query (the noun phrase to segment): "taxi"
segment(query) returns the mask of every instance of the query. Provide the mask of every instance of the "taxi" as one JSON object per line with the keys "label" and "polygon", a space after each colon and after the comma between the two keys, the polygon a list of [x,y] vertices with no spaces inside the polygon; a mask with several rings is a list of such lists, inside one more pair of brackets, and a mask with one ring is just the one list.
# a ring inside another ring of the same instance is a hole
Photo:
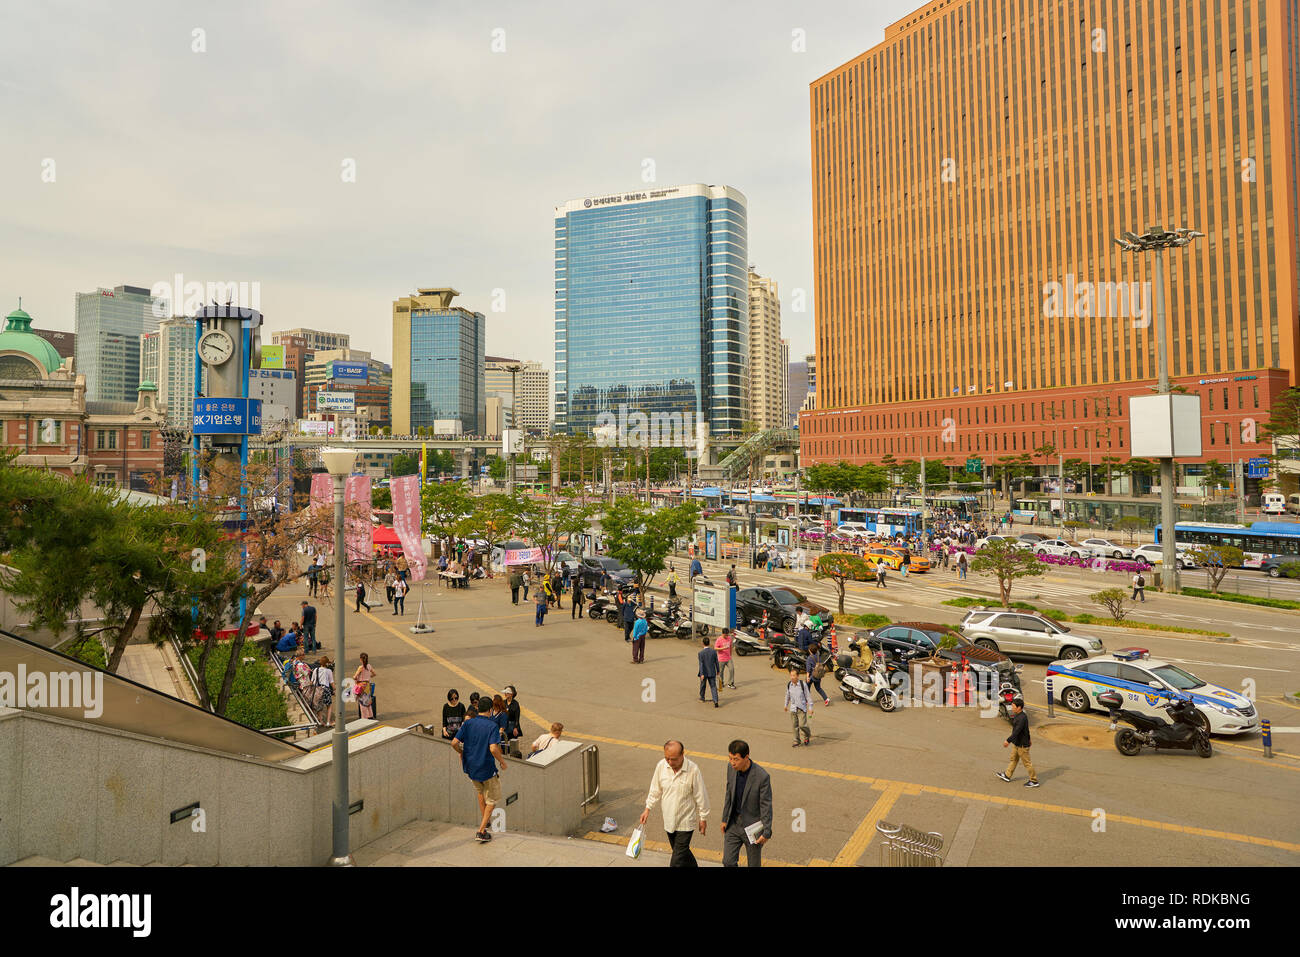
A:
{"label": "taxi", "polygon": [[930,570],[931,564],[929,560],[917,555],[909,555],[906,550],[889,546],[877,545],[868,548],[862,557],[872,569],[878,563],[882,564],[887,568],[898,572],[906,559],[908,572],[924,572]]}
{"label": "taxi", "polygon": [[1170,663],[1150,658],[1149,650],[1139,648],[1124,648],[1111,654],[1092,657],[1082,660],[1057,660],[1047,667],[1046,676],[1052,680],[1054,692],[1065,707],[1076,713],[1105,709],[1096,703],[1097,695],[1111,691],[1119,693],[1125,699],[1122,708],[1167,720],[1163,706],[1175,697],[1189,697],[1197,707],[1206,728],[1211,734],[1230,735],[1257,732],[1261,728],[1258,712],[1249,699],[1228,689],[1210,684]]}

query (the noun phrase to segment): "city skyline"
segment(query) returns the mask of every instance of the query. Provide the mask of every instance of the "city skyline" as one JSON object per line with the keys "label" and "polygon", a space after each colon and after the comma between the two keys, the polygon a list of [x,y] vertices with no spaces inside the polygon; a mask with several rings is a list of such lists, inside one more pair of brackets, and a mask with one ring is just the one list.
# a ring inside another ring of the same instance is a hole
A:
{"label": "city skyline", "polygon": [[[388,318],[393,289],[430,282],[453,284],[486,310],[489,351],[535,359],[553,369],[551,215],[557,199],[681,182],[728,182],[745,192],[751,203],[751,259],[782,285],[784,332],[797,355],[812,348],[812,232],[807,134],[808,83],[881,37],[885,26],[916,6],[908,0],[866,10],[838,1],[812,11],[791,2],[756,6],[728,27],[730,41],[719,51],[709,31],[656,34],[636,28],[641,14],[586,2],[546,12],[521,5],[489,11],[430,12],[406,3],[357,17],[341,8],[313,8],[310,26],[272,10],[186,11],[145,3],[146,15],[126,19],[88,6],[72,17],[34,9],[11,11],[12,28],[0,41],[0,93],[27,146],[0,156],[0,180],[9,184],[0,252],[13,269],[0,286],[0,299],[20,296],[47,329],[73,331],[73,295],[86,289],[187,280],[260,283],[260,309],[281,328],[303,325],[347,332],[379,359],[392,359]],[[761,103],[783,134],[742,126],[726,137],[711,136],[718,99]],[[590,44],[581,64],[556,63],[547,52],[596,21],[623,39],[616,45]],[[549,135],[554,128],[582,129],[583,150],[554,152]],[[446,150],[442,132],[416,118],[439,112],[456,128],[457,150]],[[660,10],[681,23],[699,13],[684,3]],[[446,234],[422,228],[429,217],[459,224]],[[229,151],[195,150],[196,142],[229,144]],[[402,150],[384,145],[400,123]],[[341,181],[348,159],[355,161],[355,183]],[[692,69],[707,54],[720,69]],[[442,50],[434,63],[420,51]],[[475,86],[455,83],[470,72]],[[790,305],[802,290],[802,311]]]}

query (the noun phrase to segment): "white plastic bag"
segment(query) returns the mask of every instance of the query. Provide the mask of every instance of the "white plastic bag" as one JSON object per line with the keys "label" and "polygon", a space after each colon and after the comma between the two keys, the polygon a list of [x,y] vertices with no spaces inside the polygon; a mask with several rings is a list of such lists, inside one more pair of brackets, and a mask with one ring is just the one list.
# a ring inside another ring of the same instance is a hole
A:
{"label": "white plastic bag", "polygon": [[625,853],[629,857],[635,859],[639,858],[642,848],[642,843],[643,833],[641,828],[637,827],[633,832]]}

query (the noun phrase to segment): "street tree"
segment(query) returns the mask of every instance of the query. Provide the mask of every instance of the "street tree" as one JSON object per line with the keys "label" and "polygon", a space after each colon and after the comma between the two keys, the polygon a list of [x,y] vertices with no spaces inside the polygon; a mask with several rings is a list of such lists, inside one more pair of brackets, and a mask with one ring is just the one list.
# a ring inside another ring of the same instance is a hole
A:
{"label": "street tree", "polygon": [[975,555],[971,563],[971,570],[976,573],[987,574],[997,579],[1002,606],[1009,607],[1011,589],[1014,583],[1022,578],[1038,576],[1044,574],[1045,566],[1031,550],[1020,548],[1007,540],[996,539],[986,543]]}
{"label": "street tree", "polygon": [[426,483],[421,490],[421,502],[424,533],[439,543],[448,541],[456,536],[458,524],[472,511],[473,504],[471,495],[464,482],[445,482],[441,483]]}
{"label": "street tree", "polygon": [[419,454],[397,453],[393,456],[390,468],[390,476],[399,477],[419,473]]}
{"label": "street tree", "polygon": [[1090,600],[1106,609],[1114,622],[1121,622],[1132,610],[1133,606],[1129,593],[1121,588],[1111,587],[1090,595]]}
{"label": "street tree", "polygon": [[1129,545],[1134,544],[1137,534],[1151,529],[1151,522],[1139,516],[1121,516],[1114,524],[1115,530],[1124,534]]}
{"label": "street tree", "polygon": [[545,550],[547,572],[554,566],[555,556],[562,546],[572,542],[587,530],[597,509],[575,500],[564,501],[535,499],[516,494],[509,506],[511,527],[516,534],[528,541],[531,546]]}
{"label": "street tree", "polygon": [[666,559],[673,549],[676,540],[689,536],[695,528],[698,518],[698,507],[694,501],[652,511],[645,505],[630,499],[621,499],[609,507],[600,519],[601,530],[610,554],[639,575],[642,597],[654,578],[666,568]]}
{"label": "street tree", "polygon": [[1192,557],[1206,570],[1211,592],[1217,594],[1224,578],[1229,570],[1235,567],[1242,567],[1245,557],[1243,550],[1234,546],[1222,545],[1203,545],[1190,550]]}
{"label": "street tree", "polygon": [[867,566],[864,560],[856,555],[844,553],[831,553],[819,557],[814,570],[813,578],[817,580],[831,580],[837,588],[838,614],[845,614],[845,588],[848,581],[866,580]]}

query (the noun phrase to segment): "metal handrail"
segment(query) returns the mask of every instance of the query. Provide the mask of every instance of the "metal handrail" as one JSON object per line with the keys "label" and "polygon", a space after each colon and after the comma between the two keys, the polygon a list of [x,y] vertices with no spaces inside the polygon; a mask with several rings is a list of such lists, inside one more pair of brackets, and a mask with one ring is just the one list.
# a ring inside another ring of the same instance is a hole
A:
{"label": "metal handrail", "polygon": [[[591,789],[580,805],[585,812],[586,808],[596,801],[600,792],[599,755],[599,748],[594,744],[588,746],[582,753],[582,766],[583,788],[584,793]],[[594,777],[594,789],[591,781]],[[589,765],[591,766],[589,774]]]}
{"label": "metal handrail", "polygon": [[881,866],[898,867],[929,866],[942,866],[943,835],[937,832],[924,833],[907,825],[896,825],[882,821],[877,823],[876,830],[882,835],[881,850]]}
{"label": "metal handrail", "polygon": [[[291,685],[283,680],[283,673],[285,661],[272,646],[269,650],[269,656],[275,664],[277,675],[282,683],[295,699],[305,714],[316,720],[316,715],[310,704],[302,693],[301,688]],[[335,693],[337,698],[339,689],[339,682],[336,674],[335,681]],[[309,727],[317,728],[322,725],[317,721]],[[342,707],[341,699],[338,706]]]}
{"label": "metal handrail", "polygon": [[295,733],[302,731],[315,731],[321,726],[314,723],[313,724],[297,725],[265,729],[261,729],[261,733],[271,735]]}
{"label": "metal handrail", "polygon": [[[182,668],[195,694],[201,700],[206,696],[201,693],[199,678],[195,669],[188,656],[182,648],[178,639],[173,635],[168,638],[174,653],[179,660]],[[209,698],[207,708],[210,712],[215,713],[215,704]]]}

